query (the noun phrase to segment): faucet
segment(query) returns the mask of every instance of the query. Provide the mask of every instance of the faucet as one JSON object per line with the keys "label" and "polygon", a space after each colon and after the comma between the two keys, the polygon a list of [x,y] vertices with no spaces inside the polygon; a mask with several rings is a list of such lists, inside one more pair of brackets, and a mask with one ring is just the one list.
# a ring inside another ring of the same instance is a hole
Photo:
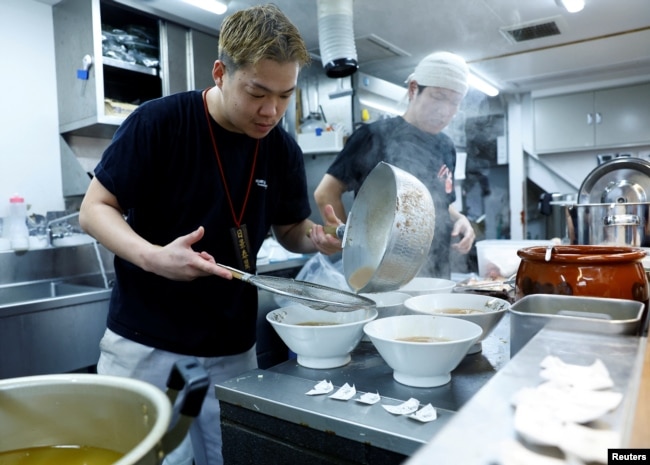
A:
{"label": "faucet", "polygon": [[[51,225],[64,222],[68,220],[79,216],[79,211],[71,214],[66,215],[47,221],[46,227],[48,238],[50,248],[53,244],[53,240],[55,235]],[[56,238],[65,236],[62,233],[58,233]]]}

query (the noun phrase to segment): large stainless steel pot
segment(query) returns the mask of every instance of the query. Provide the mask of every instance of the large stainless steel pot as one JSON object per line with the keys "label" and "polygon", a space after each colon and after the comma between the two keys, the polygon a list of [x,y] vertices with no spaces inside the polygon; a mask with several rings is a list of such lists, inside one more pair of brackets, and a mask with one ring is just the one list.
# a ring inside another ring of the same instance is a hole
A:
{"label": "large stainless steel pot", "polygon": [[637,158],[625,157],[611,160],[598,166],[587,175],[578,192],[578,201],[573,204],[566,204],[567,236],[572,245],[610,245],[640,247],[647,247],[650,243],[648,217],[650,190],[650,162]]}
{"label": "large stainless steel pot", "polygon": [[343,237],[343,271],[349,285],[355,291],[361,293],[385,292],[395,290],[407,283],[418,273],[427,257],[434,235],[435,212],[433,201],[429,192],[422,182],[407,172],[382,161],[368,175],[355,198],[349,214]]}
{"label": "large stainless steel pot", "polygon": [[603,203],[566,205],[567,235],[571,245],[612,245],[638,247],[650,247],[650,232],[649,215],[650,203],[644,202],[630,202],[626,203]]}
{"label": "large stainless steel pot", "polygon": [[[108,449],[125,455],[114,465],[158,465],[167,453],[177,447],[185,436],[193,418],[198,415],[209,384],[207,374],[192,357],[177,363],[169,376],[167,394],[149,383],[121,377],[90,374],[67,374],[34,376],[0,380],[0,453],[15,450],[42,446],[73,445]],[[178,415],[178,421],[169,426]]]}

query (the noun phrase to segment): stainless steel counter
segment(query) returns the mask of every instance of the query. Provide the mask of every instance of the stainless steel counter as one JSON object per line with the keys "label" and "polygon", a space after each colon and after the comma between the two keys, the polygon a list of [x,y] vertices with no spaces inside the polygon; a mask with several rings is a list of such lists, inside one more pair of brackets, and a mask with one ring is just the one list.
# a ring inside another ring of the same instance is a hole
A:
{"label": "stainless steel counter", "polygon": [[[512,397],[520,388],[537,386],[540,382],[540,362],[546,355],[556,355],[568,364],[589,365],[599,358],[606,365],[615,384],[614,390],[624,394],[623,403],[615,410],[600,419],[600,423],[621,434],[623,447],[628,443],[638,395],[645,339],[636,336],[602,335],[543,329],[509,361],[509,319],[507,315],[483,344],[483,353],[467,356],[453,373],[451,382],[444,386],[428,389],[406,387],[394,381],[390,370],[369,342],[362,342],[352,355],[352,361],[344,367],[330,370],[317,370],[300,367],[293,359],[266,370],[256,370],[216,385],[216,394],[224,406],[233,406],[256,416],[250,424],[257,425],[261,420],[260,431],[276,445],[293,441],[296,436],[306,432],[312,435],[302,442],[302,450],[289,443],[289,447],[297,450],[292,457],[301,457],[311,465],[328,463],[320,449],[311,455],[311,445],[344,438],[349,442],[336,444],[329,449],[357,444],[376,449],[393,455],[375,455],[373,461],[362,455],[359,459],[345,459],[352,463],[407,463],[411,465],[427,465],[433,463],[457,463],[465,465],[484,465],[499,463],[499,446],[503,441],[518,439],[513,427]],[[342,402],[323,396],[311,397],[304,394],[323,378],[332,381],[336,388],[346,383],[355,385],[358,392],[379,392],[382,398],[379,404],[367,406],[352,401]],[[392,416],[380,404],[397,404],[413,397],[423,404],[430,403],[438,409],[438,420],[423,424],[402,416]],[[261,456],[277,458],[275,449],[258,445],[256,449],[262,450]],[[273,435],[285,424],[299,425],[282,437]],[[276,423],[264,423],[264,418],[273,419]],[[249,457],[237,463],[250,463]],[[258,454],[254,463],[260,463]],[[224,449],[228,441],[224,436]]]}
{"label": "stainless steel counter", "polygon": [[[434,463],[451,463],[467,465],[488,465],[499,463],[500,448],[504,441],[518,440],[513,425],[514,412],[511,401],[515,393],[525,387],[535,387],[542,382],[540,375],[540,362],[548,355],[557,356],[565,362],[578,365],[590,365],[599,358],[606,366],[614,383],[614,391],[624,393],[623,402],[619,407],[599,420],[600,426],[621,433],[623,448],[628,443],[637,396],[646,339],[634,336],[614,336],[571,332],[543,329],[526,345],[513,358],[503,369],[498,372],[432,440],[407,461],[408,465],[428,465]],[[552,448],[546,448],[542,451],[560,457]]]}
{"label": "stainless steel counter", "polygon": [[257,263],[257,274],[271,274],[280,271],[288,270],[293,269],[300,269],[308,261],[311,256],[309,255],[303,255],[303,256],[295,258],[267,263]]}
{"label": "stainless steel counter", "polygon": [[[298,365],[294,359],[265,370],[255,370],[216,385],[216,396],[224,403],[233,405],[330,435],[341,437],[370,446],[391,451],[404,457],[409,456],[425,444],[445,426],[459,409],[482,388],[509,359],[509,320],[507,314],[494,331],[483,343],[482,353],[467,356],[453,373],[451,383],[435,388],[414,388],[399,384],[392,377],[392,371],[378,354],[371,342],[361,342],[352,355],[352,361],[344,367],[326,370],[309,369]],[[343,402],[331,399],[326,396],[309,396],[305,395],[317,382],[325,379],[330,380],[337,388],[346,383],[355,386],[358,392],[379,392],[382,398],[380,403],[369,406],[352,401]],[[430,403],[438,409],[438,420],[428,423],[421,423],[402,416],[394,416],[382,408],[381,404],[398,404],[412,397],[418,399],[422,405]]]}

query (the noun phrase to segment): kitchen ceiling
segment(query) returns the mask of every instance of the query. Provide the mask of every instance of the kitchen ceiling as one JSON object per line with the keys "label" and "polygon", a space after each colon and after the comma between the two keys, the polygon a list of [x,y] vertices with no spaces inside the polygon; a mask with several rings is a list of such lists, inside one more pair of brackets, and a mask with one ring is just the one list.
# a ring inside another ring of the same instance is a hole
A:
{"label": "kitchen ceiling", "polygon": [[[586,6],[580,13],[569,14],[552,0],[354,0],[354,32],[361,72],[401,85],[419,60],[433,50],[448,50],[459,54],[466,59],[475,73],[488,80],[507,93],[518,93],[601,81],[618,80],[642,81],[650,79],[650,6],[647,0],[585,0]],[[208,32],[217,33],[223,17],[204,12],[179,0],[116,0],[121,3],[142,8],[171,20],[178,20]],[[273,0],[299,28],[314,55],[318,56],[317,0]],[[537,32],[556,29],[556,35],[535,34],[530,40],[515,41],[507,31],[520,29]],[[230,0],[228,13],[260,3],[254,0]]]}

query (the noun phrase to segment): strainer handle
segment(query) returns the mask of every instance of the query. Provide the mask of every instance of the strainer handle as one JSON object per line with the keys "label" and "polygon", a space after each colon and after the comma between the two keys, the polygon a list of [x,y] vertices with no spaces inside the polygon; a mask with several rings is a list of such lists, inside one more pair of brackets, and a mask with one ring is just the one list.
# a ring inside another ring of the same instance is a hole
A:
{"label": "strainer handle", "polygon": [[233,277],[234,278],[239,279],[245,282],[249,282],[254,275],[245,272],[229,266],[218,263],[217,264],[217,265],[230,271]]}

